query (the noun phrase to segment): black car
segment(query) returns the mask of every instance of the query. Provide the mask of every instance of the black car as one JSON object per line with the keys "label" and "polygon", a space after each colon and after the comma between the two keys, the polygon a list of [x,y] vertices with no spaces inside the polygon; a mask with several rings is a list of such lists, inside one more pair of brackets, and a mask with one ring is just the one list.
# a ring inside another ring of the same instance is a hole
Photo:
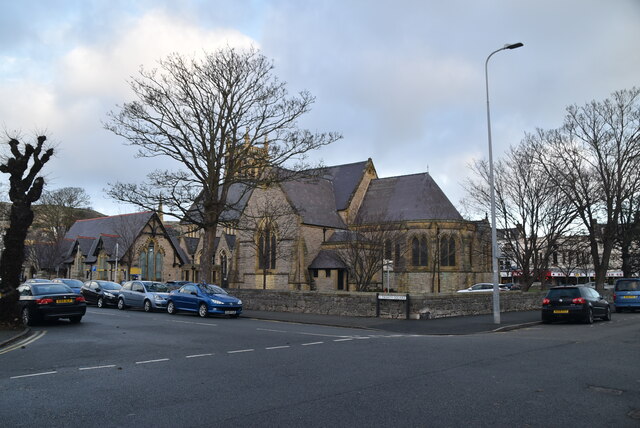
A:
{"label": "black car", "polygon": [[82,287],[81,293],[89,304],[95,304],[100,308],[108,305],[117,306],[119,293],[122,287],[120,284],[114,282],[102,280],[93,280],[89,281],[86,281]]}
{"label": "black car", "polygon": [[542,303],[542,322],[549,323],[555,320],[575,320],[582,321],[586,323],[593,323],[594,317],[598,317],[607,321],[611,320],[611,311],[609,302],[602,297],[595,289],[585,286],[565,286],[561,287],[553,287],[548,292]]}
{"label": "black car", "polygon": [[82,281],[76,279],[64,278],[56,278],[51,281],[53,282],[62,283],[63,283],[68,286],[76,293],[80,294],[83,283]]}
{"label": "black car", "polygon": [[79,323],[86,312],[86,303],[84,297],[74,292],[66,285],[62,283],[46,282],[48,283],[25,283],[18,287],[18,291],[20,295],[19,300],[22,320],[24,325],[32,325],[41,320],[48,320],[62,318],[68,318],[71,323]]}

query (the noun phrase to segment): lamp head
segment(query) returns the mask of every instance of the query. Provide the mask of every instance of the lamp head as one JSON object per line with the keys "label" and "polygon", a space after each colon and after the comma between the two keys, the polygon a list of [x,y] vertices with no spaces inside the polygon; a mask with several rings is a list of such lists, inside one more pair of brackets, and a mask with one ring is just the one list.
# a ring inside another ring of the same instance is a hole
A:
{"label": "lamp head", "polygon": [[514,49],[519,48],[523,46],[523,43],[517,42],[519,43],[511,44],[506,44],[504,47],[504,49]]}

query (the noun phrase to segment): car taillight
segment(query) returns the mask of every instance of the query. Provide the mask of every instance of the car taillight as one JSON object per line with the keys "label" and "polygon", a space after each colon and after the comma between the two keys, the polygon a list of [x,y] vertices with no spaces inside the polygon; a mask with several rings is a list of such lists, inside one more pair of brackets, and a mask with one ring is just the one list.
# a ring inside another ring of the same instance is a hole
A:
{"label": "car taillight", "polygon": [[78,296],[80,297],[76,297],[75,300],[77,302],[84,302],[86,301],[84,297],[82,296]]}
{"label": "car taillight", "polygon": [[36,300],[36,302],[39,305],[43,305],[53,303],[53,299],[49,298],[43,298]]}
{"label": "car taillight", "polygon": [[614,302],[616,299],[616,295],[617,294],[613,293],[613,298]]}
{"label": "car taillight", "polygon": [[577,304],[585,304],[586,302],[586,300],[582,297],[578,298],[574,298],[572,301],[572,303]]}
{"label": "car taillight", "polygon": [[548,298],[544,298],[542,302],[543,305],[546,305],[550,304],[550,299]]}

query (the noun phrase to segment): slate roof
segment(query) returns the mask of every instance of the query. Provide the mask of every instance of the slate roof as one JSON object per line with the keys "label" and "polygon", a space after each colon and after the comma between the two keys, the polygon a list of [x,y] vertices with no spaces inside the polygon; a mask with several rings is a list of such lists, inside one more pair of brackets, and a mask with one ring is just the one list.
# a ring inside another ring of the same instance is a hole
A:
{"label": "slate roof", "polygon": [[384,221],[442,220],[464,220],[460,214],[428,173],[417,174],[372,180],[355,221],[363,224]]}
{"label": "slate roof", "polygon": [[[248,185],[243,183],[235,183],[230,186],[227,198],[226,209],[220,214],[220,221],[232,222],[233,221],[238,220],[241,214],[244,210],[252,192],[252,188]],[[202,212],[203,208],[201,194],[188,211],[188,216],[195,222],[202,222]],[[185,218],[183,222],[189,223],[189,219]]]}
{"label": "slate roof", "polygon": [[344,210],[348,208],[348,204],[363,176],[367,166],[370,160],[355,163],[326,167],[324,170],[324,177],[333,183],[336,206],[336,210]]}
{"label": "slate roof", "polygon": [[311,263],[308,268],[311,269],[343,269],[347,267],[345,264],[334,251],[330,250],[321,250]]}
{"label": "slate roof", "polygon": [[334,195],[334,188],[331,182],[325,179],[297,179],[299,180],[285,182],[281,185],[294,208],[301,216],[304,224],[343,229],[347,227],[346,226],[336,211],[336,201]]}

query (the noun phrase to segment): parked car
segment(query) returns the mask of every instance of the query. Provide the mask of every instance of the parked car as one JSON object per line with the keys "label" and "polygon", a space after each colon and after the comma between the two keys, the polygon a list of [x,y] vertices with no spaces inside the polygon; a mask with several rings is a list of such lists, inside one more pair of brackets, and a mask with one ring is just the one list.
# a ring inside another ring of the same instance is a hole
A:
{"label": "parked car", "polygon": [[163,310],[167,305],[167,299],[169,290],[165,283],[150,281],[140,281],[136,280],[127,282],[123,285],[119,292],[117,305],[118,309],[123,310],[128,307],[137,307],[142,308],[147,312],[162,308]]}
{"label": "parked car", "polygon": [[122,287],[120,284],[114,282],[101,280],[91,280],[85,282],[82,287],[81,293],[85,298],[88,304],[95,304],[100,308],[108,305],[113,306],[117,306],[118,302],[119,293]]}
{"label": "parked car", "polygon": [[186,284],[192,283],[191,281],[179,280],[171,280],[164,283],[169,287],[169,291],[176,290]]}
{"label": "parked car", "polygon": [[74,292],[66,285],[62,283],[46,282],[32,282],[23,284],[18,287],[20,308],[23,325],[32,325],[41,320],[48,320],[62,318],[68,318],[71,323],[79,323],[86,312],[86,303],[84,297]]}
{"label": "parked car", "polygon": [[54,282],[63,283],[68,286],[76,293],[80,294],[83,283],[82,281],[76,279],[64,278],[56,278],[51,281]]}
{"label": "parked car", "polygon": [[[493,292],[493,283],[477,283],[466,289],[462,289],[457,291],[459,293],[466,293],[487,292]],[[499,291],[506,291],[509,289],[503,285],[499,285]]]}
{"label": "parked car", "polygon": [[51,282],[50,280],[41,278],[30,278],[25,281],[25,283],[30,283],[28,284],[35,283],[47,283]]}
{"label": "parked car", "polygon": [[579,285],[575,286],[552,287],[548,292],[542,303],[541,317],[544,323],[549,323],[556,320],[578,320],[591,324],[596,316],[607,321],[611,320],[611,311],[609,302],[602,297],[596,290],[584,285]]}
{"label": "parked car", "polygon": [[625,309],[632,310],[640,309],[640,278],[623,278],[615,281],[613,297],[616,310],[616,312],[620,312]]}
{"label": "parked car", "polygon": [[217,285],[200,283],[200,284],[190,283],[182,286],[180,289],[172,291],[169,295],[167,305],[167,313],[174,314],[178,311],[188,311],[197,313],[201,317],[205,317],[209,314],[219,314],[228,315],[232,317],[238,317],[242,311],[242,301],[239,299],[230,295],[223,289]]}

